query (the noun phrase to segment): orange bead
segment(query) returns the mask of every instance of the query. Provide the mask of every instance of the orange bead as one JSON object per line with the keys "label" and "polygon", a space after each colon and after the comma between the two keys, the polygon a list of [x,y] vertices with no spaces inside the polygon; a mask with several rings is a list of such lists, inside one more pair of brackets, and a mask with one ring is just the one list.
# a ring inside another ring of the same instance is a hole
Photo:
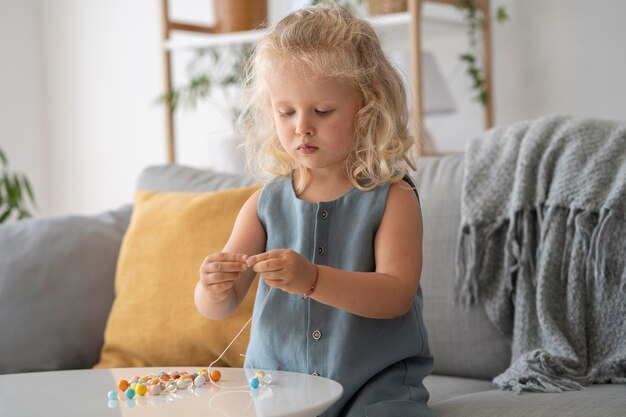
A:
{"label": "orange bead", "polygon": [[218,370],[214,370],[210,372],[210,377],[212,381],[217,382],[221,379],[221,374]]}
{"label": "orange bead", "polygon": [[119,380],[119,381],[117,386],[119,390],[124,391],[126,391],[129,387],[129,383],[127,380],[123,379]]}

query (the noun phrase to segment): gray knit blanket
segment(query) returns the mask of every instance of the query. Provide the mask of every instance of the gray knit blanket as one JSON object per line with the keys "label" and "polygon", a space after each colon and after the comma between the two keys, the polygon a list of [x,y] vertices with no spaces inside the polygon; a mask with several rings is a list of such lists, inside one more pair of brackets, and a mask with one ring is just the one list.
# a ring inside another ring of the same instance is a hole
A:
{"label": "gray knit blanket", "polygon": [[593,383],[626,383],[626,124],[602,120],[556,115],[493,129],[468,144],[465,160],[457,267],[456,295],[462,303],[482,302],[489,319],[512,344],[512,360],[509,368],[494,379],[494,384],[505,390],[540,392],[558,392],[578,389]]}

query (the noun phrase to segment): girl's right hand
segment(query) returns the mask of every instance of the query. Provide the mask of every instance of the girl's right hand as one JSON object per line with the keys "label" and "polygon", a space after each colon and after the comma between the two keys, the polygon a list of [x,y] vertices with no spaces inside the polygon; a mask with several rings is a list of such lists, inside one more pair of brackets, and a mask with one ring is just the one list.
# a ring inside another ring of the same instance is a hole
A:
{"label": "girl's right hand", "polygon": [[209,255],[205,258],[200,268],[200,280],[212,301],[217,302],[221,302],[229,298],[231,290],[235,286],[235,281],[239,279],[242,272],[246,271],[248,267],[246,263],[247,255],[243,254],[235,254],[220,252]]}

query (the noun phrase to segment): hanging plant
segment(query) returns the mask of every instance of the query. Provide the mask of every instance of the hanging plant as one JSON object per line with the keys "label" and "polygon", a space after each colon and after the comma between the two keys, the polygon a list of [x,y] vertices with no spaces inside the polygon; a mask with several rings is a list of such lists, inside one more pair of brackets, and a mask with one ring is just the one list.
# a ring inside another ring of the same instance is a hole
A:
{"label": "hanging plant", "polygon": [[[475,98],[485,106],[489,99],[489,92],[488,92],[484,73],[486,73],[482,67],[482,60],[478,58],[481,55],[479,50],[478,31],[484,28],[486,17],[479,13],[475,5],[475,0],[456,0],[456,6],[461,12],[468,27],[468,42],[470,51],[460,56],[461,61],[466,64],[466,72],[468,76],[472,81],[472,87],[476,92]],[[495,19],[499,24],[509,20],[509,16],[504,6],[499,6],[496,10]]]}
{"label": "hanging plant", "polygon": [[8,160],[1,148],[0,150],[0,168],[1,172],[0,181],[0,224],[8,221],[13,213],[17,213],[17,219],[20,220],[26,218],[32,217],[31,211],[31,207],[35,207],[35,199],[30,182],[24,174],[12,171],[9,168]]}
{"label": "hanging plant", "polygon": [[[219,108],[228,115],[232,123],[236,121],[241,111],[236,96],[238,87],[242,84],[244,75],[243,68],[253,49],[252,44],[242,44],[218,47],[214,47],[198,50],[186,69],[188,82],[159,97],[156,102],[168,103],[173,112],[182,107],[194,108],[200,100],[210,99]],[[222,97],[216,97],[213,93],[219,91]]]}

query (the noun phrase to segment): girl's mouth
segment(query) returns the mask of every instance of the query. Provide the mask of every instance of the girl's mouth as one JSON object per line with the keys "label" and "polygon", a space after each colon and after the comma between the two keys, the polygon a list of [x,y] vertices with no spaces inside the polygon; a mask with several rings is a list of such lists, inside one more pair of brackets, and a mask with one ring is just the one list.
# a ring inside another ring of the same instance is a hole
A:
{"label": "girl's mouth", "polygon": [[303,144],[303,145],[298,146],[297,150],[305,154],[309,154],[313,153],[318,150],[318,147]]}

